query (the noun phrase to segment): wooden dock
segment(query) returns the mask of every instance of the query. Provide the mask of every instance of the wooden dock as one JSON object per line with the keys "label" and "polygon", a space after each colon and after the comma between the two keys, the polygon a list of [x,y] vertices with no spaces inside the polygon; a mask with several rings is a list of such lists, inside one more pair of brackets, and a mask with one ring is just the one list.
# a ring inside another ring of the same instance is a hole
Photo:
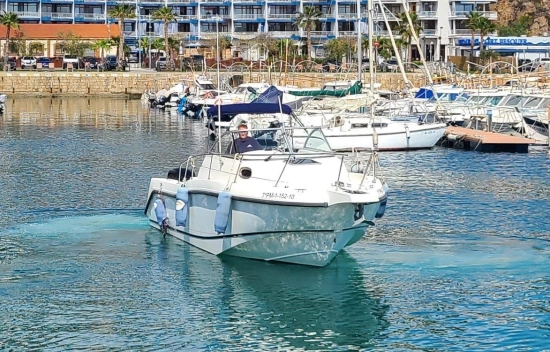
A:
{"label": "wooden dock", "polygon": [[536,140],[511,135],[507,135],[493,132],[488,132],[461,127],[449,126],[445,132],[441,146],[446,146],[454,148],[460,148],[466,150],[485,152],[500,152],[523,153],[527,153],[529,144],[535,144]]}

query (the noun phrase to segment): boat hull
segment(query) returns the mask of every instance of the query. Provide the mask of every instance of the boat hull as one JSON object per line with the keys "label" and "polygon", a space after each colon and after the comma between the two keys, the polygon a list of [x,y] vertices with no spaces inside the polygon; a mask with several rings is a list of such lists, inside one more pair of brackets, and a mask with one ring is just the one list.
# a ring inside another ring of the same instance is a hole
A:
{"label": "boat hull", "polygon": [[[407,128],[402,126],[398,129],[392,128],[392,130],[381,128],[376,128],[378,142],[377,149],[380,151],[391,151],[408,150],[429,149],[433,148],[443,135],[446,128],[446,124],[428,124],[426,125],[411,125]],[[355,149],[373,149],[373,132],[372,128],[360,128],[344,131],[336,129],[323,129],[323,132],[332,150],[339,151],[349,151]],[[298,150],[303,144],[303,139],[299,138],[294,138],[295,146]]]}
{"label": "boat hull", "polygon": [[362,211],[359,215],[354,204],[346,203],[332,205],[322,204],[277,204],[236,198],[232,199],[225,233],[216,233],[215,226],[218,194],[197,191],[190,191],[187,206],[188,221],[186,226],[176,226],[176,201],[175,192],[165,191],[161,195],[155,191],[151,192],[146,212],[152,226],[162,230],[155,212],[155,200],[161,198],[166,209],[166,232],[174,237],[215,255],[228,255],[270,261],[276,261],[315,266],[326,266],[346,246],[360,239],[375,218],[380,206],[380,202],[361,205]]}

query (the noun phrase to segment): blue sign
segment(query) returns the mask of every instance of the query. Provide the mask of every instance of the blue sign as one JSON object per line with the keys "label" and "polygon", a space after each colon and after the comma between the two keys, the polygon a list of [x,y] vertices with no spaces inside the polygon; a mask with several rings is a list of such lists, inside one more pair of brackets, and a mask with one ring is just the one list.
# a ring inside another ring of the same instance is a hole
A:
{"label": "blue sign", "polygon": [[[546,37],[499,37],[495,38],[486,38],[483,42],[484,45],[505,46],[550,46],[550,38]],[[467,38],[462,38],[457,40],[457,44],[460,46],[471,46],[471,39]],[[480,41],[479,38],[474,38],[474,45],[480,45]]]}

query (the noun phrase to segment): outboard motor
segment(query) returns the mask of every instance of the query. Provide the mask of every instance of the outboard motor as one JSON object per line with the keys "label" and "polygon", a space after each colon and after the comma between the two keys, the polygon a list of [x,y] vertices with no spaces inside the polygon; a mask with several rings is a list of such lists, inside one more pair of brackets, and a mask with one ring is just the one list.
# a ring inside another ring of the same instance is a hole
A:
{"label": "outboard motor", "polygon": [[164,96],[162,96],[158,98],[157,103],[157,107],[163,109],[168,101],[168,99]]}

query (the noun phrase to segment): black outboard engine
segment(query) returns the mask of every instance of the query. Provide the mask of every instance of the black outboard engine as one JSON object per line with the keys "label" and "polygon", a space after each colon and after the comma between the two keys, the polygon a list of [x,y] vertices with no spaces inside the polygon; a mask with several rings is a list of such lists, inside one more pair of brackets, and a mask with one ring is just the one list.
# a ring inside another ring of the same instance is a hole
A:
{"label": "black outboard engine", "polygon": [[168,101],[168,99],[164,96],[160,96],[157,100],[157,107],[163,109]]}
{"label": "black outboard engine", "polygon": [[192,177],[195,176],[192,171],[192,170],[186,168],[182,168],[181,171],[181,176],[180,173],[180,168],[176,168],[169,170],[167,177],[169,179],[171,179],[178,180],[178,176],[179,177],[179,181],[188,180]]}

